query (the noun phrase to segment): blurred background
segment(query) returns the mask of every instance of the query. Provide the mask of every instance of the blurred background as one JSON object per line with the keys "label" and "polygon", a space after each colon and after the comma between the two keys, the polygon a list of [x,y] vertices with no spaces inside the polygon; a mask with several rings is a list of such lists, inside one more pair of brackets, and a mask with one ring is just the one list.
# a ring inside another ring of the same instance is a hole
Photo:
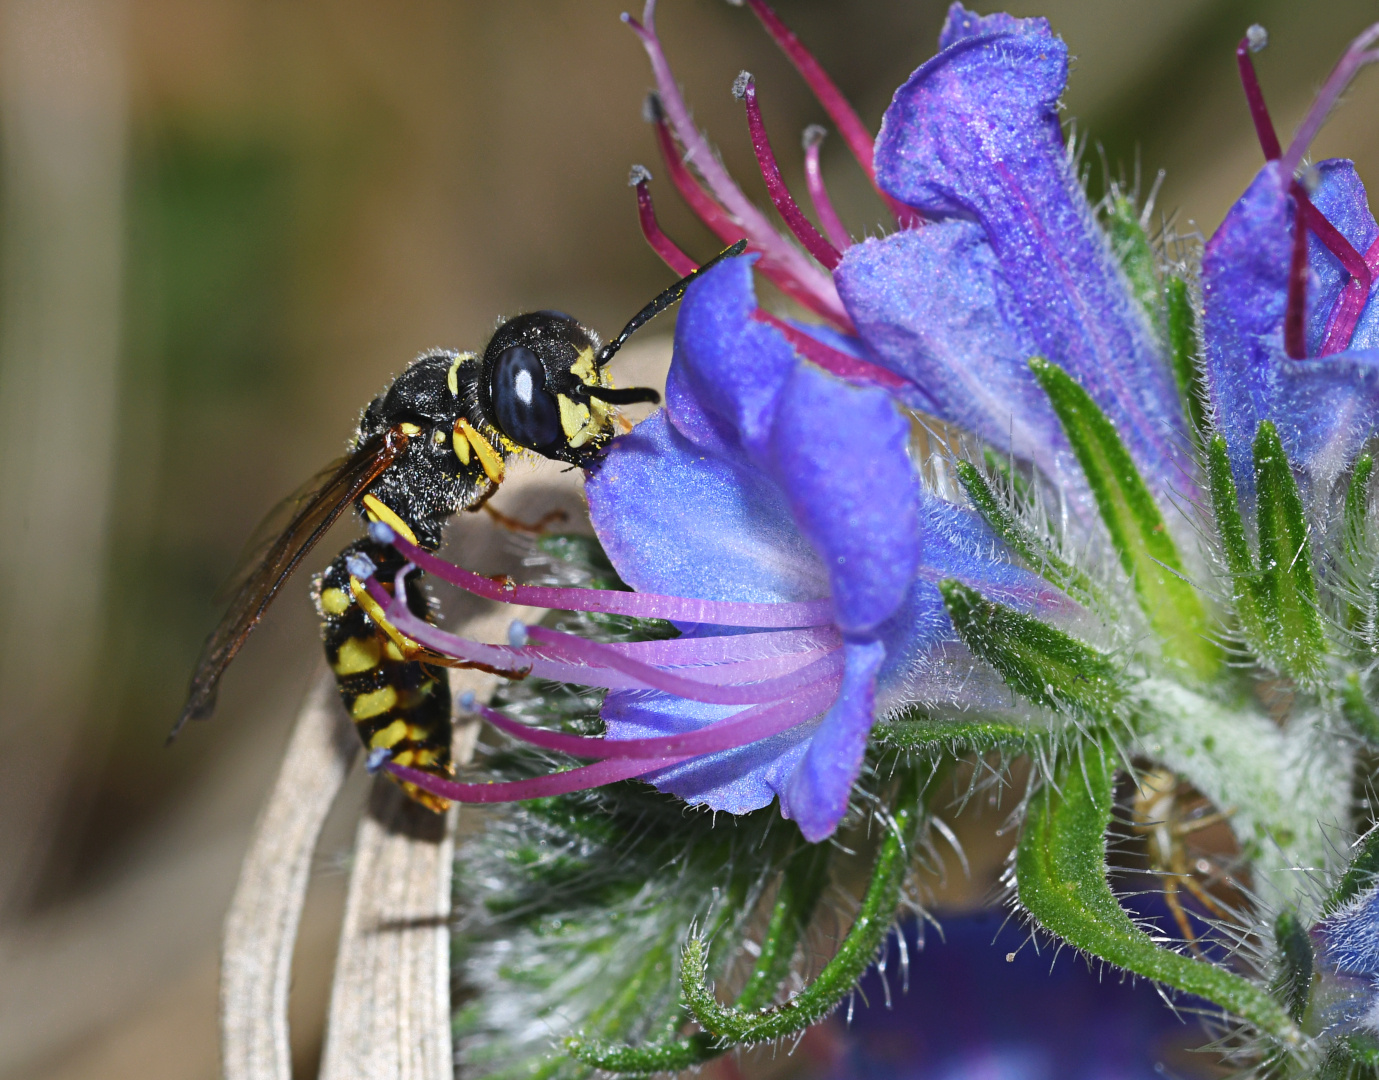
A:
{"label": "blurred background", "polygon": [[[163,749],[201,642],[219,613],[213,596],[262,513],[343,448],[359,410],[413,356],[430,345],[480,348],[499,317],[532,307],[560,307],[608,334],[672,278],[641,240],[626,175],[634,161],[660,171],[640,107],[651,77],[615,0],[0,0],[0,566],[0,1077],[214,1077],[216,940],[241,853],[319,651],[303,577],[285,593],[230,674],[217,716]],[[1066,110],[1126,182],[1168,170],[1156,206],[1180,234],[1209,233],[1261,161],[1235,75],[1233,45],[1252,21],[1272,33],[1259,70],[1280,132],[1290,132],[1345,43],[1379,10],[1371,0],[1048,0],[1007,9],[1049,16],[1076,56]],[[717,0],[663,0],[658,26],[689,99],[739,181],[765,204],[731,79],[749,67],[788,180],[803,190],[799,131],[827,118],[748,13]],[[777,7],[874,127],[896,85],[932,51],[945,6],[935,0],[778,0]],[[344,879],[339,860],[323,858],[299,952],[293,1033],[299,1067],[315,1060]],[[1322,136],[1317,153],[1357,158],[1362,176],[1379,176],[1378,79],[1367,75]],[[882,210],[837,138],[824,145],[825,172],[845,223],[859,235],[881,229]],[[701,259],[717,247],[660,182],[653,186],[665,230]],[[984,896],[1001,852],[979,862],[952,902]],[[347,805],[333,834],[341,851],[351,832]],[[462,544],[482,562],[485,541],[467,532]]]}

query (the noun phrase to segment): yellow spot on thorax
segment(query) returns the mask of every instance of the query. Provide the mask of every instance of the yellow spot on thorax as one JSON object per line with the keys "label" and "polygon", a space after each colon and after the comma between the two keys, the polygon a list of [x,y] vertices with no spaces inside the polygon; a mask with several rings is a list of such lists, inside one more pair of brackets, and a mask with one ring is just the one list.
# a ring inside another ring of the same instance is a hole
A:
{"label": "yellow spot on thorax", "polygon": [[371,493],[363,496],[362,501],[371,520],[384,522],[407,541],[413,544],[417,544],[417,538],[408,525],[390,508]]}
{"label": "yellow spot on thorax", "polygon": [[458,380],[458,371],[462,365],[477,360],[476,354],[471,353],[461,353],[453,361],[447,373],[447,386],[451,395],[457,399],[460,395]]}
{"label": "yellow spot on thorax", "polygon": [[333,668],[336,674],[342,676],[356,674],[373,669],[378,663],[381,657],[382,647],[376,637],[350,638],[340,645]]}
{"label": "yellow spot on thorax", "polygon": [[327,616],[338,616],[344,614],[349,608],[352,602],[348,594],[341,589],[332,587],[324,589],[320,592],[319,601],[321,609]]}
{"label": "yellow spot on thorax", "polygon": [[[352,718],[356,721],[367,720],[386,713],[397,704],[397,690],[391,686],[385,686],[377,690],[358,696],[351,707]],[[405,734],[407,725],[402,720],[396,720],[382,731],[389,731],[395,727],[400,729],[399,739]]]}
{"label": "yellow spot on thorax", "polygon": [[402,433],[410,437],[413,437],[420,434],[422,429],[419,425],[409,422],[404,422],[399,425]]}
{"label": "yellow spot on thorax", "polygon": [[504,476],[504,466],[502,457],[488,440],[471,426],[465,418],[461,417],[455,423],[455,442],[458,447],[461,434],[473,449],[487,477],[495,484],[501,483]]}

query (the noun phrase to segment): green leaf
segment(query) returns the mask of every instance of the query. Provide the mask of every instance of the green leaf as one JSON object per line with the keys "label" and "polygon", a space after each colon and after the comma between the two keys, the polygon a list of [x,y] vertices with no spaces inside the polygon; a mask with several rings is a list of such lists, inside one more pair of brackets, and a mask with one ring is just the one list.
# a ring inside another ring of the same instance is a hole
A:
{"label": "green leaf", "polygon": [[707,1032],[731,1043],[751,1043],[775,1039],[795,1033],[825,1017],[854,987],[873,960],[891,926],[909,864],[909,837],[920,816],[918,783],[908,778],[897,797],[889,828],[875,860],[868,889],[856,917],[841,945],[813,982],[781,1005],[751,1010],[720,1005],[708,983],[706,942],[701,938],[691,938],[682,953],[682,991],[694,1017]]}
{"label": "green leaf", "polygon": [[1035,357],[1029,365],[1049,398],[1083,470],[1122,566],[1133,582],[1142,608],[1163,645],[1164,657],[1198,680],[1209,680],[1219,669],[1221,655],[1209,636],[1210,626],[1200,595],[1184,577],[1181,560],[1156,504],[1113,425],[1081,386],[1056,365]]}
{"label": "green leaf", "polygon": [[1055,628],[998,603],[988,601],[975,590],[952,578],[938,583],[946,608],[961,639],[975,654],[993,665],[1009,686],[1036,703],[1058,711],[1071,710],[1096,723],[1112,723],[1118,718],[1125,691],[1119,668],[1111,658]]}
{"label": "green leaf", "polygon": [[1283,910],[1276,919],[1274,933],[1280,960],[1280,972],[1274,988],[1276,997],[1282,999],[1295,1023],[1301,1023],[1310,1002],[1314,973],[1314,949],[1307,929],[1292,910]]}
{"label": "green leaf", "polygon": [[1194,432],[1200,435],[1208,430],[1200,372],[1197,363],[1197,342],[1195,316],[1187,282],[1182,278],[1174,276],[1168,279],[1165,290],[1169,353],[1175,377],[1186,412]]}
{"label": "green leaf", "polygon": [[978,468],[968,461],[958,461],[956,468],[958,477],[975,509],[999,536],[1043,578],[1085,605],[1105,604],[1089,577],[1054,553],[1048,544],[1014,514],[991,488]]}
{"label": "green leaf", "polygon": [[1274,425],[1268,420],[1260,422],[1253,447],[1257,496],[1257,524],[1260,574],[1257,597],[1272,659],[1288,674],[1305,678],[1316,673],[1326,644],[1318,607],[1307,522],[1297,485]]}
{"label": "green leaf", "polygon": [[1302,1036],[1284,1008],[1263,988],[1221,967],[1160,947],[1130,919],[1111,890],[1106,877],[1105,834],[1113,809],[1114,768],[1101,748],[1091,743],[1079,761],[1064,759],[1055,783],[1045,784],[1031,799],[1016,856],[1017,898],[1039,925],[1088,954],[1155,981],[1206,998],[1284,1043],[1297,1044]]}

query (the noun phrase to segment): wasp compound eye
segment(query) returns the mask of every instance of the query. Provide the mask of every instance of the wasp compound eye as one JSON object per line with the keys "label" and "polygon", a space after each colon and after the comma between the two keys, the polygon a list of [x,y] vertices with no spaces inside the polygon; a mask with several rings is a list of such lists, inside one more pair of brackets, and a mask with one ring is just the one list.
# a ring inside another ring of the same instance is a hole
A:
{"label": "wasp compound eye", "polygon": [[490,386],[490,392],[496,424],[514,443],[533,449],[547,448],[561,439],[562,432],[559,409],[556,400],[546,387],[545,371],[538,357],[530,350],[522,346],[514,346],[502,351],[494,366]]}

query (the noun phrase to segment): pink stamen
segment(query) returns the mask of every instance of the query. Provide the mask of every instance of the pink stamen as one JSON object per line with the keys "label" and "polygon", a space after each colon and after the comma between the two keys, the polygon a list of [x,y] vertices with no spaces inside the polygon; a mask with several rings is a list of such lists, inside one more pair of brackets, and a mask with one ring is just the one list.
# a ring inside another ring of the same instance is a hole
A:
{"label": "pink stamen", "polygon": [[640,223],[644,237],[653,249],[676,275],[686,276],[697,270],[699,265],[666,236],[659,226],[650,194],[648,182],[651,178],[649,172],[640,166],[634,166],[630,180],[636,190]]}
{"label": "pink stamen", "polygon": [[805,170],[807,187],[812,203],[825,235],[836,249],[845,250],[852,242],[835,210],[825,186],[820,165],[820,146],[826,133],[824,128],[811,124],[804,132],[803,143],[805,154]]}
{"label": "pink stamen", "polygon": [[[603,645],[578,636],[530,625],[526,630],[534,644],[555,655],[587,664],[591,669],[610,669],[628,675],[649,688],[686,699],[712,704],[745,705],[774,700],[785,696],[840,669],[843,660],[841,649],[828,652],[789,674],[743,684],[727,685],[682,675],[633,659]],[[719,669],[707,668],[704,673],[714,672]]]}
{"label": "pink stamen", "polygon": [[648,774],[684,761],[684,756],[656,760],[634,759],[612,759],[550,775],[527,780],[495,783],[462,783],[445,780],[409,767],[388,763],[385,768],[400,779],[443,798],[462,803],[501,803],[548,797],[602,786]]}
{"label": "pink stamen", "polygon": [[696,169],[714,197],[735,221],[752,246],[763,253],[803,292],[813,296],[812,307],[843,327],[850,329],[851,323],[839,299],[833,282],[773,228],[762,213],[735,184],[707,141],[694,124],[656,34],[654,23],[655,0],[646,0],[641,23],[625,12],[622,19],[639,37],[649,58],[666,118],[676,137],[685,149],[684,159]]}
{"label": "pink stamen", "polygon": [[773,10],[762,0],[747,0],[748,5],[771,37],[791,61],[837,128],[844,141],[873,185],[892,211],[900,227],[907,228],[922,224],[923,219],[917,212],[894,199],[877,185],[874,168],[874,138],[833,81],[818,62]]}
{"label": "pink stamen", "polygon": [[[796,681],[809,679],[797,673],[817,663],[817,650],[786,656],[771,656],[693,668],[697,677],[678,676],[624,654],[615,646],[603,646],[621,661],[611,663],[606,655],[592,661],[571,646],[519,647],[488,644],[465,639],[442,629],[411,613],[404,602],[392,597],[374,577],[365,581],[366,590],[380,603],[389,621],[399,632],[437,654],[465,664],[477,665],[510,678],[525,678],[529,676],[608,689],[659,690],[712,704],[749,704],[779,696]],[[837,655],[836,648],[825,656]],[[784,669],[786,676],[776,675]]]}
{"label": "pink stamen", "polygon": [[845,380],[880,386],[892,391],[912,389],[912,384],[889,370],[831,347],[769,312],[759,308],[751,314],[754,320],[779,330],[799,354],[811,362]]}
{"label": "pink stamen", "polygon": [[[744,231],[721,206],[706,192],[684,164],[666,121],[664,110],[657,95],[653,95],[648,101],[648,110],[663,161],[677,190],[700,219],[725,243],[735,242]],[[752,245],[748,250],[761,251],[760,270],[772,283],[797,302],[850,333],[855,332],[851,321],[837,309],[820,301],[819,297],[793,278],[788,268],[781,266],[771,253]]]}
{"label": "pink stamen", "polygon": [[821,681],[807,688],[796,698],[757,705],[693,731],[663,737],[621,740],[604,737],[584,737],[530,727],[486,706],[476,705],[473,710],[499,730],[541,748],[586,758],[627,759],[696,756],[729,750],[779,734],[811,719],[824,711],[836,696],[841,679],[836,677]]}
{"label": "pink stamen", "polygon": [[1253,63],[1251,53],[1263,47],[1262,28],[1252,27],[1251,32],[1241,39],[1236,51],[1239,73],[1258,138],[1266,160],[1271,161],[1279,159],[1282,151],[1271,117],[1268,111]]}
{"label": "pink stamen", "polygon": [[1319,356],[1324,356],[1343,351],[1349,344],[1373,283],[1373,273],[1366,261],[1335,226],[1313,205],[1299,184],[1295,183],[1292,188],[1304,221],[1342,265],[1351,277],[1334,310]]}
{"label": "pink stamen", "polygon": [[1289,177],[1293,176],[1307,151],[1343,92],[1363,67],[1379,59],[1379,50],[1366,51],[1379,40],[1379,22],[1368,28],[1351,43],[1317,96],[1281,160],[1283,175]]}
{"label": "pink stamen", "polygon": [[827,599],[799,602],[763,603],[706,600],[615,590],[521,586],[506,580],[499,582],[456,566],[396,536],[392,543],[408,560],[429,573],[476,596],[507,603],[561,610],[593,612],[726,626],[768,629],[825,626],[833,622],[831,601]]}
{"label": "pink stamen", "polygon": [[754,81],[749,73],[743,72],[734,86],[734,94],[744,101],[753,148],[769,194],[779,213],[794,235],[815,258],[830,271],[836,268],[840,260],[839,251],[823,237],[798,207],[784,182],[767,135],[757,99]]}

